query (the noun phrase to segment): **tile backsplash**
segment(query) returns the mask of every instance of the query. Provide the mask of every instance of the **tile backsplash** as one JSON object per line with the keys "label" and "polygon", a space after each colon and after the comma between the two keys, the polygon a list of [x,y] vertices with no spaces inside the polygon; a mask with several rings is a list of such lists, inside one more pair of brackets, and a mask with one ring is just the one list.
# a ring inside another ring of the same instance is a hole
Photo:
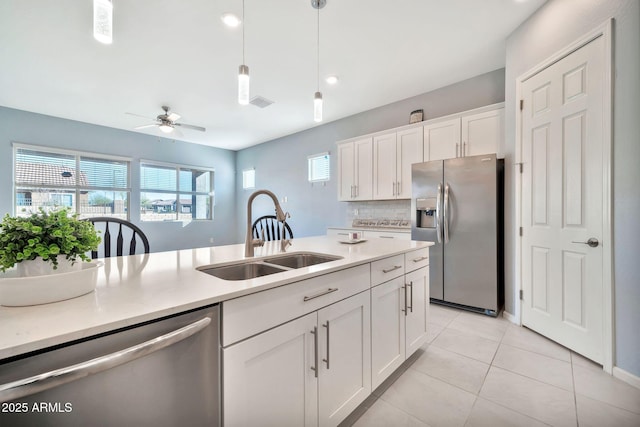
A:
{"label": "tile backsplash", "polygon": [[347,202],[347,224],[349,224],[355,219],[401,219],[410,220],[410,200],[385,200],[383,201],[369,201]]}

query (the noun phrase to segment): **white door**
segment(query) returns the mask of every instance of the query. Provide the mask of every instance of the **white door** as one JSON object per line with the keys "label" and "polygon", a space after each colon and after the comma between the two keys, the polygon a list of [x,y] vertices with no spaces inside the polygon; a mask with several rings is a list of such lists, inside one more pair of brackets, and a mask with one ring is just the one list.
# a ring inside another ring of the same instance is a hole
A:
{"label": "white door", "polygon": [[339,190],[338,200],[343,201],[353,200],[355,192],[354,188],[355,182],[355,154],[354,143],[346,143],[338,145],[338,192]]}
{"label": "white door", "polygon": [[[523,227],[522,252],[523,324],[528,327],[599,363],[603,362],[603,257],[602,244],[608,245],[612,242],[602,242],[603,230],[603,150],[605,59],[603,36],[594,40],[525,81],[522,86],[524,106],[522,113],[522,159],[524,166],[522,181],[522,221]],[[584,243],[591,239],[593,243],[594,248]]]}
{"label": "white door", "polygon": [[462,156],[471,156],[497,153],[502,144],[504,129],[504,108],[499,109],[462,117]]}
{"label": "white door", "polygon": [[265,426],[317,426],[317,393],[318,381],[312,368],[314,364],[314,337],[312,333],[317,326],[317,314],[313,313],[231,346],[223,350],[223,409],[224,425],[228,427]]}
{"label": "white door", "polygon": [[372,138],[368,137],[354,141],[355,159],[355,171],[354,194],[354,200],[372,200],[373,183],[372,185],[373,175],[372,169],[373,157]]}
{"label": "white door", "polygon": [[460,152],[461,122],[460,118],[449,120],[427,125],[424,126],[424,161],[438,160],[458,157]]}
{"label": "white door", "polygon": [[396,198],[407,199],[411,199],[411,165],[414,163],[421,163],[423,158],[423,127],[417,127],[397,132],[396,167],[397,180],[396,189]]}
{"label": "white door", "polygon": [[373,137],[373,199],[394,199],[396,195],[396,187],[397,183],[396,176],[396,132]]}
{"label": "white door", "polygon": [[372,358],[372,389],[376,388],[405,361],[405,326],[404,301],[404,275],[377,286],[371,289],[371,322],[372,332],[371,336]]}
{"label": "white door", "polygon": [[406,357],[408,357],[421,347],[426,342],[427,336],[427,325],[429,302],[429,267],[423,267],[423,268],[407,273],[404,278],[405,286],[405,291],[407,294],[406,327],[405,325],[406,337]]}
{"label": "white door", "polygon": [[[318,418],[320,426],[336,426],[371,394],[370,298],[370,293],[366,291],[322,309],[318,312],[319,348]],[[276,386],[272,390],[279,390]]]}

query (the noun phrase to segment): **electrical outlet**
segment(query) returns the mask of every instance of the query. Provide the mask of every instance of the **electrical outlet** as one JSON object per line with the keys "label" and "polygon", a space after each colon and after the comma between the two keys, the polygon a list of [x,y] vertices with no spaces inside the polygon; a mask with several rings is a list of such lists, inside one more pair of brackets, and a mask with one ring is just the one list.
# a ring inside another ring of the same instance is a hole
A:
{"label": "electrical outlet", "polygon": [[354,216],[357,216],[359,214],[359,210],[358,209],[354,209],[353,212]]}
{"label": "electrical outlet", "polygon": [[209,242],[209,243],[213,243],[214,242],[214,238],[212,237],[210,237]]}

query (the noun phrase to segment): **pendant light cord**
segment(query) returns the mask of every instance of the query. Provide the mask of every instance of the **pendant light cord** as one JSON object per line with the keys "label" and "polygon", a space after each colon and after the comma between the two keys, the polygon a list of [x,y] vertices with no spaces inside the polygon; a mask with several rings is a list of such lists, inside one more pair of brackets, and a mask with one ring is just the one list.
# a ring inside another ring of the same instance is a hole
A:
{"label": "pendant light cord", "polygon": [[319,92],[319,78],[320,58],[320,13],[319,0],[318,0],[317,17],[317,91]]}
{"label": "pendant light cord", "polygon": [[245,2],[246,1],[242,0],[242,49],[242,63],[244,66],[245,62],[245,23],[246,25],[245,18]]}

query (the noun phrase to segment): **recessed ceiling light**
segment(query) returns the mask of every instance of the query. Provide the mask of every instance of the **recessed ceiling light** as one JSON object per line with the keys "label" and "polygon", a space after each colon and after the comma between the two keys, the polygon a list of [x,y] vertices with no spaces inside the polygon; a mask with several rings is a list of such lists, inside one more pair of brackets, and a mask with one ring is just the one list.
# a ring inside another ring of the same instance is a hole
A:
{"label": "recessed ceiling light", "polygon": [[339,80],[338,76],[333,75],[329,75],[331,76],[326,77],[325,81],[329,84],[332,85],[336,84]]}
{"label": "recessed ceiling light", "polygon": [[231,13],[226,13],[221,16],[221,18],[225,25],[229,27],[234,28],[240,25],[241,21],[237,16]]}

